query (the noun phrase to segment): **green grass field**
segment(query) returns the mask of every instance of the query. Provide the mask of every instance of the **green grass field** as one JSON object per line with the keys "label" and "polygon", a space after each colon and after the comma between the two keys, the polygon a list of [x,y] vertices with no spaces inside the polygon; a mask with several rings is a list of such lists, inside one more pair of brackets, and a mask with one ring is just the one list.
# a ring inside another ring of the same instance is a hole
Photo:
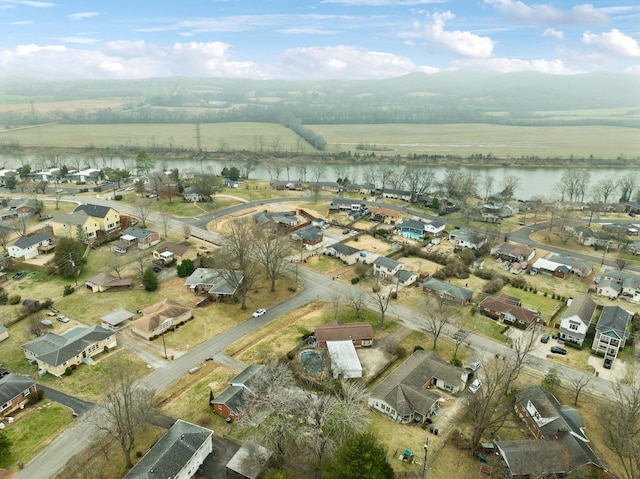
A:
{"label": "green grass field", "polygon": [[[468,156],[474,154],[490,155],[503,159],[537,156],[541,158],[588,158],[592,155],[597,159],[637,158],[640,147],[640,136],[637,129],[605,126],[525,127],[479,124],[342,124],[338,125],[307,125],[327,140],[326,152],[333,153],[348,151],[355,153],[357,144],[375,145],[385,151],[376,151],[377,156],[429,154]],[[1,133],[0,140],[17,142],[26,147],[42,147],[73,148],[119,146],[146,148],[156,146],[166,148],[197,148],[195,124],[161,124],[53,125]],[[276,143],[279,151],[296,151],[299,138],[291,131],[278,124],[239,122],[235,123],[203,123],[200,127],[202,147],[208,151],[235,150],[272,152]],[[581,112],[552,112],[550,116],[569,117],[580,116]],[[305,144],[307,152],[314,151],[310,145]],[[605,117],[614,113],[603,111]],[[371,151],[361,150],[364,155]]]}

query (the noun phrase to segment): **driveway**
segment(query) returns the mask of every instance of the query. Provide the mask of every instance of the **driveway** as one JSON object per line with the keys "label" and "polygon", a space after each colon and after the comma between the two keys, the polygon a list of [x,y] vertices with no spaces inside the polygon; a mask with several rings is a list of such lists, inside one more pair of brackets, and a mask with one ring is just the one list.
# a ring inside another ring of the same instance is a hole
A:
{"label": "driveway", "polygon": [[38,383],[37,388],[45,392],[45,398],[70,408],[74,415],[81,416],[87,413],[95,404],[91,402],[85,401],[57,390],[48,387]]}

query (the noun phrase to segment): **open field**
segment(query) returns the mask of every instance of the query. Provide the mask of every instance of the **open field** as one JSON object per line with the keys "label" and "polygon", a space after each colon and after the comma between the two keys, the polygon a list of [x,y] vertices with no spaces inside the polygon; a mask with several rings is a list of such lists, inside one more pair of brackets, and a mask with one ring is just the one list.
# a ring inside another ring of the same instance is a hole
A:
{"label": "open field", "polygon": [[101,99],[83,100],[49,101],[39,101],[32,106],[32,102],[14,103],[6,103],[4,102],[0,104],[0,113],[10,112],[27,113],[32,112],[32,108],[35,110],[36,114],[40,113],[56,111],[72,112],[79,109],[86,111],[95,111],[100,109],[109,108],[116,110],[121,109],[125,104],[129,104],[142,101],[142,98],[99,98]]}

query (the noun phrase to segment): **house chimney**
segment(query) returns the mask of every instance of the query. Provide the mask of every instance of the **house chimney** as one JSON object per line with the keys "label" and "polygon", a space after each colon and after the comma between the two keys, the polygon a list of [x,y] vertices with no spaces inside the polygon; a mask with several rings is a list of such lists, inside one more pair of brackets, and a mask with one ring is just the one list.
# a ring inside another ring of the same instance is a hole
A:
{"label": "house chimney", "polygon": [[557,432],[556,437],[558,439],[566,435],[568,431],[566,428],[559,428]]}

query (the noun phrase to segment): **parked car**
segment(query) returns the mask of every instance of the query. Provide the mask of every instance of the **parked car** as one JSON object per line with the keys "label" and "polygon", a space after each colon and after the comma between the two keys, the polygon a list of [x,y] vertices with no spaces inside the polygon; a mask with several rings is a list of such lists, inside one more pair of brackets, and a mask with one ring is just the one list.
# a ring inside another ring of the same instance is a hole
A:
{"label": "parked car", "polygon": [[563,348],[555,346],[550,347],[551,353],[565,355],[567,354],[567,350]]}
{"label": "parked car", "polygon": [[51,307],[49,309],[54,315],[59,313],[59,310],[55,309],[57,308]]}
{"label": "parked car", "polygon": [[53,325],[53,324],[50,320],[46,319],[42,319],[40,322],[43,326],[48,327],[52,327]]}
{"label": "parked car", "polygon": [[348,229],[344,229],[342,232],[343,235],[349,234],[350,230]]}
{"label": "parked car", "polygon": [[475,372],[479,369],[480,365],[480,362],[476,361],[474,362],[472,362],[468,367],[468,368],[471,372]]}
{"label": "parked car", "polygon": [[476,378],[469,386],[468,388],[471,393],[475,394],[480,388],[482,384],[481,380]]}
{"label": "parked car", "polygon": [[351,232],[351,236],[356,236],[358,235],[358,231],[354,231],[356,230],[352,231]]}
{"label": "parked car", "polygon": [[604,365],[603,363],[604,368],[609,369],[611,369],[613,360],[610,358],[605,358],[604,361]]}
{"label": "parked car", "polygon": [[18,280],[22,278],[26,273],[25,271],[20,271],[13,275],[13,279],[16,280]]}
{"label": "parked car", "polygon": [[541,343],[548,343],[549,339],[550,339],[549,335],[545,334],[543,334],[540,339]]}
{"label": "parked car", "polygon": [[153,266],[153,268],[152,268],[155,273],[160,273],[162,269],[161,267],[157,266]]}
{"label": "parked car", "polygon": [[63,315],[61,315],[57,317],[57,320],[63,323],[66,323],[70,321],[69,318]]}
{"label": "parked car", "polygon": [[265,314],[267,309],[261,308],[254,312],[252,316],[255,318],[259,317]]}

